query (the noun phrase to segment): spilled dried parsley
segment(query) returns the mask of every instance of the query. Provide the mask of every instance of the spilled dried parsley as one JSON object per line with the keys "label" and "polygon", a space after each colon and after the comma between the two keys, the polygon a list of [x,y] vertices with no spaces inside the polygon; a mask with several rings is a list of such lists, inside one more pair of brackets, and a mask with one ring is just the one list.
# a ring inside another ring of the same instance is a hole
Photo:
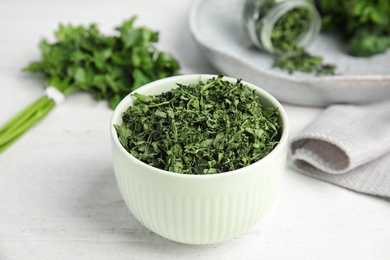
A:
{"label": "spilled dried parsley", "polygon": [[247,166],[261,159],[271,152],[278,143],[280,139],[281,126],[279,122],[279,112],[278,108],[264,106],[257,94],[240,80],[233,83],[223,79],[222,75],[197,84],[184,85],[177,83],[177,87],[158,95],[151,96],[134,93],[135,101],[122,115],[123,125],[114,125],[120,142],[127,151],[135,157],[150,165],[167,171],[185,174],[212,174],[230,171]]}
{"label": "spilled dried parsley", "polygon": [[334,75],[335,73],[336,66],[332,64],[325,64],[322,57],[310,54],[306,49],[298,45],[296,41],[301,34],[305,31],[308,21],[310,21],[308,9],[302,8],[295,8],[286,13],[276,22],[271,34],[271,41],[275,48],[281,51],[280,54],[274,56],[274,67],[278,67],[291,73],[298,71],[306,73],[313,73],[317,75]]}

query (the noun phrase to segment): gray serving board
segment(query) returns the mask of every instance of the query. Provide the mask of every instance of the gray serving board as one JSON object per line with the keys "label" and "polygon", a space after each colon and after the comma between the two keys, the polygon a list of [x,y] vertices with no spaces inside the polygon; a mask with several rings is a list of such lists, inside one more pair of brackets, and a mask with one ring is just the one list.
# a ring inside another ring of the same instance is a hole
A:
{"label": "gray serving board", "polygon": [[319,77],[312,74],[296,73],[290,74],[277,68],[272,67],[273,62],[272,56],[253,47],[248,38],[241,22],[241,6],[244,1],[236,0],[195,0],[191,7],[189,18],[189,25],[192,36],[202,49],[212,65],[224,75],[239,78],[257,85],[270,93],[283,102],[302,105],[325,106],[336,103],[368,103],[383,100],[390,97],[390,50],[383,54],[376,55],[366,58],[353,57],[346,54],[344,43],[334,35],[327,35],[322,33],[308,50],[313,54],[322,56],[327,63],[333,63],[337,65],[337,75]]}

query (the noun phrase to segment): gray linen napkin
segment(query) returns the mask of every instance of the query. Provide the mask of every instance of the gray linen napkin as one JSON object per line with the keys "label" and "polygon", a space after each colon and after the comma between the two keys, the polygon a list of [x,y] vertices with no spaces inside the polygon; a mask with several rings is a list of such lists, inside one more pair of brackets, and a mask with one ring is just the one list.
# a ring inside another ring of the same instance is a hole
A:
{"label": "gray linen napkin", "polygon": [[299,171],[316,178],[353,190],[359,192],[390,198],[390,101],[367,105],[333,105],[325,109],[323,113],[305,129],[291,140],[290,149],[290,158],[293,166]]}

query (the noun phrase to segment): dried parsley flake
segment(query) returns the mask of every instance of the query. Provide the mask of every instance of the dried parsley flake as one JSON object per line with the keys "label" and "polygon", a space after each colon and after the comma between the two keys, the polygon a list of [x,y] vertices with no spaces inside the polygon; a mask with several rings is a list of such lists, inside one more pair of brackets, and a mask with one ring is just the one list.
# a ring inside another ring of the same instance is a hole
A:
{"label": "dried parsley flake", "polygon": [[176,88],[158,95],[148,96],[137,93],[132,94],[136,97],[134,105],[129,107],[122,115],[123,125],[115,125],[120,142],[128,152],[140,160],[154,167],[173,172],[187,174],[212,174],[230,171],[247,166],[261,159],[273,150],[280,138],[279,109],[263,106],[259,97],[255,92],[238,80],[234,83],[224,80],[222,75],[197,84],[183,85],[178,83]]}

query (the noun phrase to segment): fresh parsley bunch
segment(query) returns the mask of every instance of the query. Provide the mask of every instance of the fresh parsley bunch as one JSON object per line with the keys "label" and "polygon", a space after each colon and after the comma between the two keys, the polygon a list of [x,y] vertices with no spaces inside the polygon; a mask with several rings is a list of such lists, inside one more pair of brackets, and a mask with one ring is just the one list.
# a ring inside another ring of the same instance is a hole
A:
{"label": "fresh parsley bunch", "polygon": [[322,17],[322,28],[329,30],[339,30],[345,38],[348,43],[348,53],[355,56],[370,56],[376,54],[385,52],[390,46],[390,0],[346,0],[342,1],[334,0],[321,0],[316,2]]}
{"label": "fresh parsley bunch", "polygon": [[[44,77],[47,86],[54,87],[66,96],[78,91],[85,91],[91,93],[96,100],[107,99],[110,108],[115,108],[122,98],[135,89],[148,82],[176,74],[180,68],[179,63],[172,55],[157,50],[154,44],[158,41],[158,33],[144,27],[135,28],[133,25],[136,17],[132,17],[119,26],[115,28],[116,34],[112,35],[103,35],[94,23],[87,27],[81,26],[64,25],[60,24],[58,30],[54,33],[57,41],[51,44],[45,39],[41,41],[40,48],[42,57],[41,61],[33,62],[26,67],[24,71],[38,73]],[[53,100],[44,95],[26,108],[0,128],[0,153],[15,141],[25,132],[43,118],[55,105]]]}

